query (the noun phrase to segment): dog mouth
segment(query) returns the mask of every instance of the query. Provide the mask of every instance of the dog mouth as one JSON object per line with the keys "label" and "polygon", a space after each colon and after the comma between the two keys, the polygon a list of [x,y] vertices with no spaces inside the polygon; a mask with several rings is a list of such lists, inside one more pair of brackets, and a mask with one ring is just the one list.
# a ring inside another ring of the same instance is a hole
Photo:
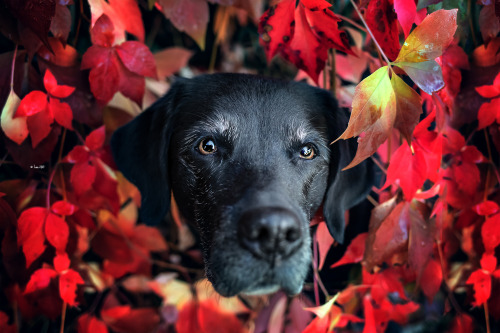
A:
{"label": "dog mouth", "polygon": [[309,270],[311,258],[311,250],[309,244],[305,239],[300,248],[290,257],[277,260],[272,260],[260,258],[256,256],[243,247],[232,247],[227,241],[224,247],[218,247],[212,250],[210,258],[206,264],[206,275],[213,285],[216,291],[223,296],[230,297],[238,294],[255,295],[260,295],[269,294],[282,289],[287,295],[295,295],[301,292],[305,278]]}
{"label": "dog mouth", "polygon": [[308,225],[304,220],[301,215],[292,210],[278,206],[266,206],[244,210],[242,213],[236,214],[230,209],[226,210],[212,239],[201,242],[205,245],[204,258],[207,278],[211,281],[216,291],[223,296],[233,296],[237,294],[258,295],[268,294],[281,290],[290,295],[299,294],[310,266],[311,256],[310,235]]}
{"label": "dog mouth", "polygon": [[287,275],[292,272],[285,272],[288,270],[270,269],[264,273],[265,267],[254,269],[254,272],[259,272],[260,277],[251,273],[237,277],[221,276],[217,279],[218,274],[210,273],[207,272],[207,276],[212,283],[216,291],[223,296],[228,297],[234,296],[240,294],[256,296],[270,294],[282,290],[287,294],[291,296],[295,295],[301,292],[303,284],[303,278],[297,279],[297,273],[293,271],[292,275]]}

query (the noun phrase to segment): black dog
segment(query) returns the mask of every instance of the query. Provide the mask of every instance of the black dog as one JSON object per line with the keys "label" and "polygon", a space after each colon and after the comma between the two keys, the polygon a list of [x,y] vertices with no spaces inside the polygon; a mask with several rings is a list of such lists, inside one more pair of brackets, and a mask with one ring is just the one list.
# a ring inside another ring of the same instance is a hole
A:
{"label": "black dog", "polygon": [[240,293],[251,294],[269,293],[281,288],[289,294],[295,294],[300,292],[311,261],[309,222],[321,204],[330,231],[338,242],[342,242],[344,235],[344,211],[358,203],[367,193],[372,182],[367,165],[363,164],[344,172],[339,171],[354,157],[355,142],[342,140],[330,145],[348,125],[345,111],[338,109],[335,100],[328,92],[297,82],[285,82],[248,75],[228,74],[212,74],[190,79],[179,79],[165,96],[131,122],[115,132],[111,144],[116,163],[125,176],[137,185],[142,195],[141,220],[154,224],[162,219],[169,209],[171,190],[184,218],[195,223],[199,229],[207,276],[219,293],[228,296]]}

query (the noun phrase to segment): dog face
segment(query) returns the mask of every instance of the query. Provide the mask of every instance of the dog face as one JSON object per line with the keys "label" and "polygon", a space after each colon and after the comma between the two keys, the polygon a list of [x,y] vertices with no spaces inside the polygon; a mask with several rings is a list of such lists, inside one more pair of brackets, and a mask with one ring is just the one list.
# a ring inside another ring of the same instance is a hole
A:
{"label": "dog face", "polygon": [[332,235],[339,241],[343,240],[344,210],[359,202],[368,189],[369,180],[367,167],[363,165],[346,172],[339,172],[339,165],[345,166],[352,158],[352,141],[329,145],[346,126],[346,116],[327,92],[296,82],[283,82],[246,75],[228,74],[214,74],[176,82],[167,95],[131,122],[114,133],[111,144],[116,163],[125,176],[137,185],[142,195],[141,219],[154,224],[167,213],[172,192],[184,218],[196,224],[199,230],[207,276],[219,293],[228,297],[239,293],[254,294],[268,293],[281,289],[292,295],[300,292],[311,261],[309,222],[321,204],[324,203],[324,215]]}

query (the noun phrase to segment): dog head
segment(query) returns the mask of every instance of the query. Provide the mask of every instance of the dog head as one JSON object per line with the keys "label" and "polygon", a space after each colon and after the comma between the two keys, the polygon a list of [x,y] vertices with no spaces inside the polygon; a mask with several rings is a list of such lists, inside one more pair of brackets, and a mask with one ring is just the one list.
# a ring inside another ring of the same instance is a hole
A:
{"label": "dog head", "polygon": [[171,191],[183,217],[198,226],[207,276],[219,293],[228,296],[240,293],[253,294],[269,293],[281,288],[291,295],[300,292],[311,261],[309,222],[321,205],[329,230],[337,241],[342,242],[344,233],[344,211],[358,203],[366,194],[371,183],[369,172],[364,164],[344,172],[339,171],[354,157],[355,142],[341,140],[333,145],[329,144],[339,136],[347,125],[347,117],[328,92],[297,82],[285,82],[248,75],[230,74],[212,74],[190,79],[178,79],[166,95],[128,124],[117,130],[112,137],[111,145],[116,163],[125,176],[139,188],[142,196],[141,219],[151,225],[160,221],[169,209]]}

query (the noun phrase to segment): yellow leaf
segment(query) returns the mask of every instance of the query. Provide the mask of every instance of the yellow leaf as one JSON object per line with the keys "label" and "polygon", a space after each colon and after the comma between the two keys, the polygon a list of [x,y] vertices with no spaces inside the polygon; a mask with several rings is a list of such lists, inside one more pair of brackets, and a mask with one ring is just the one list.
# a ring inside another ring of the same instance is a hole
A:
{"label": "yellow leaf", "polygon": [[385,111],[393,106],[394,96],[388,74],[389,68],[386,66],[380,68],[362,81],[358,85],[355,90],[353,101],[351,114],[348,127],[338,139],[347,139],[358,135],[365,131],[377,121],[380,119]]}
{"label": "yellow leaf", "polygon": [[437,57],[441,56],[445,48],[452,42],[454,34],[457,28],[456,20],[458,9],[446,10],[441,9],[427,16],[410,34],[404,43],[395,62],[422,62],[435,59]]}
{"label": "yellow leaf", "polygon": [[18,117],[14,118],[14,115],[20,103],[20,99],[19,98],[12,89],[9,94],[5,105],[4,105],[0,119],[1,128],[7,137],[19,145],[25,140],[28,135],[28,130],[26,121],[27,117]]}
{"label": "yellow leaf", "polygon": [[384,66],[362,81],[356,88],[354,96],[351,115],[347,129],[338,139],[347,139],[359,135],[364,132],[364,137],[358,139],[358,147],[356,155],[351,163],[342,170],[345,170],[355,166],[371,155],[376,152],[377,148],[386,140],[390,132],[393,127],[396,116],[396,98],[388,74],[389,68]]}

